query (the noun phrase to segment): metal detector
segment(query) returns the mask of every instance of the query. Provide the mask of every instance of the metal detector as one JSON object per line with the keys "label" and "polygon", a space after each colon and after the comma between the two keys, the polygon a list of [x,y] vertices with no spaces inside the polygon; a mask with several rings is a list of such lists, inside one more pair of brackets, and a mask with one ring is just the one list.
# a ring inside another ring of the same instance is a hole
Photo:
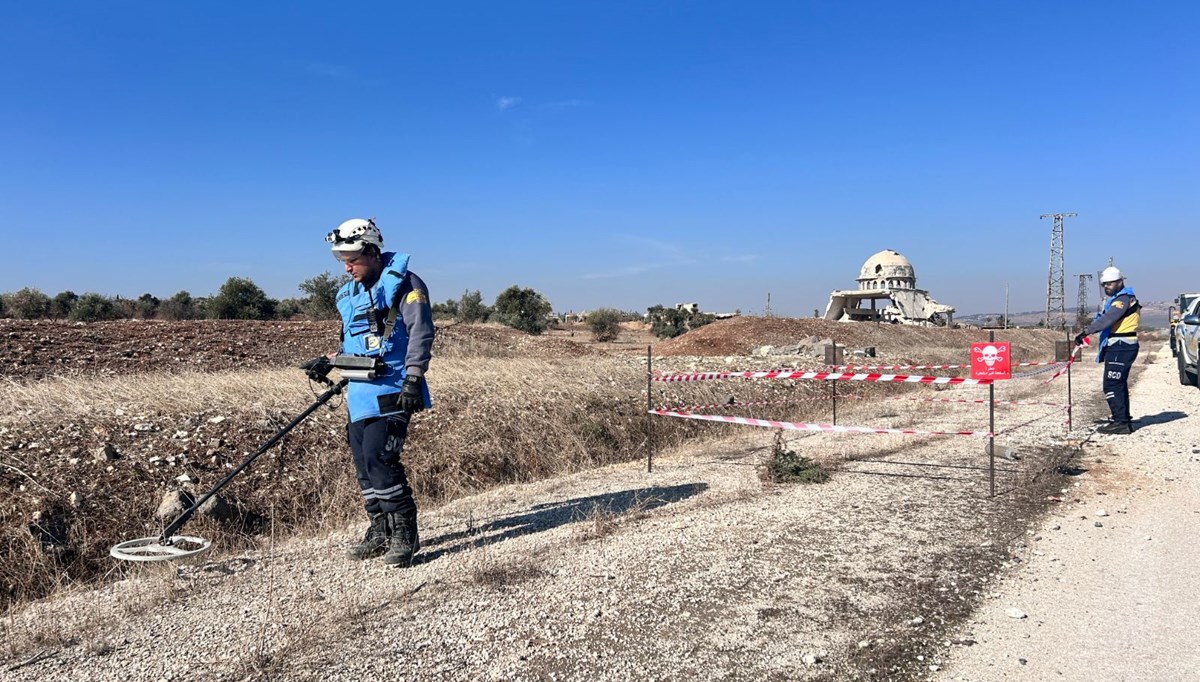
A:
{"label": "metal detector", "polygon": [[250,465],[254,460],[273,446],[291,430],[326,402],[343,391],[351,379],[344,376],[336,383],[329,379],[327,375],[336,365],[323,356],[301,365],[310,380],[329,386],[311,405],[271,437],[250,456],[226,476],[213,488],[198,499],[163,530],[159,536],[142,538],[120,543],[111,548],[110,555],[117,559],[128,561],[157,561],[181,559],[195,556],[211,549],[211,542],[201,537],[180,535],[174,535],[195,513],[204,504],[232,479]]}

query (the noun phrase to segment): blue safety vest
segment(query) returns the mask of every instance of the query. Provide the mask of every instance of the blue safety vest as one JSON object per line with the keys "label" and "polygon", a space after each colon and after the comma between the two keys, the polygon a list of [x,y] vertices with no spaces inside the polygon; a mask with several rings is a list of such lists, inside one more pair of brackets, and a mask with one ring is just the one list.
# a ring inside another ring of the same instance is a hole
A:
{"label": "blue safety vest", "polygon": [[[1100,331],[1096,361],[1098,363],[1102,362],[1108,340],[1113,330],[1120,328],[1124,331],[1124,326],[1132,326],[1131,331],[1136,332],[1136,328],[1140,318],[1140,305],[1134,304],[1120,320]],[[1097,319],[1110,310],[1112,304],[1118,296],[1128,295],[1136,302],[1136,297],[1131,287],[1127,286],[1106,299],[1102,310]],[[1132,320],[1128,319],[1133,315]]]}
{"label": "blue safety vest", "polygon": [[[400,392],[406,373],[405,361],[409,338],[406,326],[399,315],[399,296],[406,277],[409,254],[386,252],[382,254],[382,272],[378,281],[370,288],[352,281],[342,286],[337,295],[337,307],[342,320],[342,354],[382,358],[384,366],[373,381],[351,381],[347,389],[347,403],[351,422],[395,413],[399,410],[380,411],[378,396]],[[393,306],[398,310],[392,331],[385,339],[382,335]],[[431,405],[427,387],[424,392],[426,407]]]}

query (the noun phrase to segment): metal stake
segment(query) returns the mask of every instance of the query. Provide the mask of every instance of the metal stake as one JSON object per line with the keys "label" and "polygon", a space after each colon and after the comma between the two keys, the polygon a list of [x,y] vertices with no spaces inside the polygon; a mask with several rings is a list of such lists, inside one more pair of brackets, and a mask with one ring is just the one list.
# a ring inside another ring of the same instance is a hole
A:
{"label": "metal stake", "polygon": [[[995,497],[995,387],[994,379],[989,385],[989,445],[988,449],[989,459],[989,482],[990,496]],[[989,342],[995,342],[995,335],[994,331],[989,331]]]}
{"label": "metal stake", "polygon": [[654,446],[652,414],[652,346],[648,344],[647,349],[647,383],[646,402],[647,408],[646,419],[647,441],[647,473],[652,471],[652,463],[654,451]]}

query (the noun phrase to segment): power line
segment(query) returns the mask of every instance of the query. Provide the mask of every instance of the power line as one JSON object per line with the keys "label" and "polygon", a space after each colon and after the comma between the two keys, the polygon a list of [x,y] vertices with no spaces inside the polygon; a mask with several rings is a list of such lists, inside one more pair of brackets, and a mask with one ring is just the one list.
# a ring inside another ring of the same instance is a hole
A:
{"label": "power line", "polygon": [[1088,300],[1088,284],[1094,275],[1088,273],[1078,274],[1079,281],[1078,288],[1076,326],[1082,329],[1086,327],[1089,321]]}
{"label": "power line", "polygon": [[1065,295],[1064,250],[1064,218],[1069,217],[1075,217],[1077,213],[1064,213],[1042,214],[1039,218],[1045,218],[1049,217],[1053,219],[1050,250],[1045,324],[1046,328],[1066,328]]}

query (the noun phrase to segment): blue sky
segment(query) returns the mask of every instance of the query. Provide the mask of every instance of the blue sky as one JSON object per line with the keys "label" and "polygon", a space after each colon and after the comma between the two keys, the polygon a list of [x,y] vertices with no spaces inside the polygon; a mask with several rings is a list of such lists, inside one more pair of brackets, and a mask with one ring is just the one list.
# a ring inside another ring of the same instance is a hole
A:
{"label": "blue sky", "polygon": [[0,292],[33,285],[52,295],[65,289],[131,296],[212,293],[230,276],[250,277],[274,297],[296,296],[299,281],[336,268],[322,236],[345,218],[375,216],[389,248],[406,251],[438,301],[478,288],[488,300],[510,284],[537,288],[561,311],[698,301],[705,310],[761,312],[769,291],[777,313],[806,316],[825,306],[830,289],[851,287],[865,258],[888,247],[912,259],[921,285],[961,314],[1002,309],[1007,284],[1013,311],[1044,308],[1050,228],[1042,213],[1074,211],[1066,226],[1067,299],[1073,306],[1078,273],[1099,271],[1112,255],[1143,299],[1160,300],[1199,287],[1197,233],[1200,222],[1200,4],[1180,2],[554,2],[370,3],[95,2],[7,3],[0,10],[0,228],[13,256],[0,272]]}

